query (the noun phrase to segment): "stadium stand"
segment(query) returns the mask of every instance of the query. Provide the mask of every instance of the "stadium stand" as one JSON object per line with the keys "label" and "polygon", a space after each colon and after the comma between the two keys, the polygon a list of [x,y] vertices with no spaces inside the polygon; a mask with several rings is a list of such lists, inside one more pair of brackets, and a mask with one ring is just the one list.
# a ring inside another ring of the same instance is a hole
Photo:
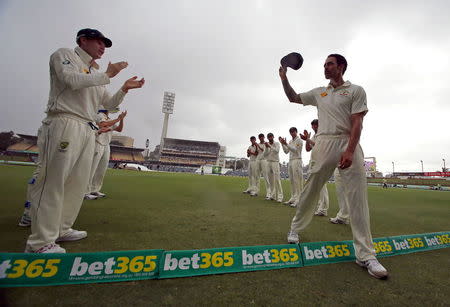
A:
{"label": "stadium stand", "polygon": [[38,149],[36,144],[37,140],[37,136],[28,135],[22,134],[17,134],[21,139],[21,141],[10,146],[7,149],[2,155],[4,160],[11,161],[30,162],[34,162],[37,158],[38,153]]}
{"label": "stadium stand", "polygon": [[216,165],[219,158],[220,145],[216,142],[210,142],[168,138],[164,138],[163,146],[159,160],[159,164],[164,165],[195,167],[199,167],[202,165],[209,164]]}
{"label": "stadium stand", "polygon": [[[9,161],[31,162],[35,162],[37,158],[39,151],[37,145],[37,136],[18,134],[21,139],[21,141],[8,147],[6,151],[1,154],[2,160]],[[118,162],[141,163],[141,165],[144,161],[143,153],[144,149],[124,146],[110,145],[111,152],[110,161],[114,163]]]}
{"label": "stadium stand", "polygon": [[114,145],[110,145],[111,153],[110,158],[110,162],[122,162],[137,163],[141,162],[141,164],[144,160],[142,153],[145,150],[140,148],[129,147]]}

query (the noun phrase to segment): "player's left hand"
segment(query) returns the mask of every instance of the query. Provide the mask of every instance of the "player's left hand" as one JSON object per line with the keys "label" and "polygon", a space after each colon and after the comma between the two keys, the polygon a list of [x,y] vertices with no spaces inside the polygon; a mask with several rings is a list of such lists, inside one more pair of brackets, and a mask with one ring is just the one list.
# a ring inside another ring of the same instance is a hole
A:
{"label": "player's left hand", "polygon": [[121,113],[118,117],[119,120],[123,120],[126,116],[127,115],[127,111],[125,111]]}
{"label": "player's left hand", "polygon": [[127,80],[126,80],[122,87],[122,91],[126,93],[131,89],[140,88],[145,84],[145,80],[143,77],[141,80],[137,80],[137,76],[135,76],[131,78]]}
{"label": "player's left hand", "polygon": [[340,160],[339,167],[339,168],[344,169],[345,169],[351,166],[353,161],[353,153],[348,151],[345,151],[342,155]]}
{"label": "player's left hand", "polygon": [[310,138],[310,133],[306,130],[304,130],[304,134],[301,134],[300,132],[300,137],[301,139],[306,141],[306,140]]}
{"label": "player's left hand", "polygon": [[98,132],[99,135],[103,133],[106,133],[112,131],[109,127],[101,127]]}

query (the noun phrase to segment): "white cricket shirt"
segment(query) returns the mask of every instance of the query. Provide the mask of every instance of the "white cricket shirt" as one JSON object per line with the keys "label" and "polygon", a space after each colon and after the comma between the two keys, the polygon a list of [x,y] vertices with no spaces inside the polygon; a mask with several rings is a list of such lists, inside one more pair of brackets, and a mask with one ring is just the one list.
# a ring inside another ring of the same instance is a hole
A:
{"label": "white cricket shirt", "polygon": [[295,139],[288,141],[290,142],[286,145],[282,144],[283,150],[287,155],[289,152],[289,160],[301,159],[301,155],[303,142],[299,136],[298,135]]}
{"label": "white cricket shirt", "polygon": [[266,147],[264,152],[266,160],[270,162],[278,162],[279,160],[280,143],[274,141],[273,145],[269,143],[270,147]]}
{"label": "white cricket shirt", "polygon": [[368,113],[366,94],[362,87],[346,81],[344,84],[336,88],[332,88],[331,84],[326,87],[319,87],[304,93],[300,93],[299,95],[303,105],[312,105],[317,107],[318,113],[319,126],[317,136],[324,135],[350,135],[351,126],[351,122],[350,118],[352,114],[364,112]]}
{"label": "white cricket shirt", "polygon": [[92,57],[78,46],[74,50],[66,48],[59,49],[50,56],[50,88],[49,99],[46,111],[47,115],[66,114],[88,121],[95,122],[97,113],[101,104],[107,109],[112,109],[118,106],[123,100],[125,93],[120,89],[115,95],[111,96],[106,89],[105,85],[110,83],[109,77],[104,73],[97,72],[98,65],[92,61]]}

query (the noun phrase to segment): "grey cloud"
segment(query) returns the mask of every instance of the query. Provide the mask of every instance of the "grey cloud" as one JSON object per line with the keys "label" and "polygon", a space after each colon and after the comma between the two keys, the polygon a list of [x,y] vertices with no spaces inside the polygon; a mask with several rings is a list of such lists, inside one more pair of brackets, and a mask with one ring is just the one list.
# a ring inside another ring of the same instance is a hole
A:
{"label": "grey cloud", "polygon": [[[121,108],[129,110],[124,133],[136,138],[136,146],[143,146],[146,138],[150,138],[152,147],[159,143],[162,121],[161,107],[163,91],[176,91],[175,110],[169,126],[169,136],[216,141],[227,146],[230,155],[243,156],[250,135],[269,131],[286,136],[288,127],[309,128],[309,121],[316,116],[316,110],[288,104],[277,75],[279,59],[288,52],[301,51],[305,59],[304,67],[298,72],[288,72],[295,90],[302,91],[325,84],[321,67],[326,55],[332,52],[345,53],[350,64],[347,76],[352,81],[365,87],[368,94],[370,111],[366,119],[362,142],[368,155],[378,156],[385,161],[396,155],[412,155],[403,151],[405,138],[392,132],[398,139],[386,149],[377,147],[380,125],[393,105],[398,113],[387,116],[391,122],[390,131],[414,130],[419,124],[409,122],[407,117],[414,117],[427,97],[428,117],[446,107],[443,86],[449,82],[447,75],[441,73],[449,70],[449,61],[441,63],[441,70],[429,69],[438,65],[434,60],[439,54],[447,54],[450,46],[447,14],[449,6],[446,1],[376,1],[233,1],[134,1],[132,6],[122,1],[85,1],[71,2],[49,1],[7,1],[0,4],[0,38],[10,45],[0,51],[3,61],[0,65],[1,70],[8,73],[0,84],[0,100],[2,111],[0,129],[34,134],[43,116],[48,94],[48,57],[58,47],[73,47],[75,32],[82,27],[96,27],[113,40],[113,46],[100,62],[104,68],[108,61],[128,60],[130,67],[113,80],[109,90],[115,91],[125,79],[133,75],[144,76],[148,82],[142,90],[130,92]],[[403,63],[403,55],[411,46],[431,51],[422,62],[423,68],[412,63]],[[422,151],[423,138],[433,142],[436,152],[449,155],[450,146],[433,135],[426,134],[418,139],[418,157]],[[382,57],[365,59],[355,39],[362,39],[375,54],[379,50]],[[403,43],[390,53],[390,45],[383,45],[384,38],[390,35]],[[448,124],[440,123],[437,128],[448,132]]]}

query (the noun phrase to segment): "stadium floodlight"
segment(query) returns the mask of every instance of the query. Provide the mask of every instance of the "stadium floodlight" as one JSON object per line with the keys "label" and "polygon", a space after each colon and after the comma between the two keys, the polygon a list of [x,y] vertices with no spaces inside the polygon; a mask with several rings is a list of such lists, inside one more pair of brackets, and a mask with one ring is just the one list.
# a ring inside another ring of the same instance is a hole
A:
{"label": "stadium floodlight", "polygon": [[392,162],[392,166],[393,172],[392,171],[393,177],[395,172],[394,166],[394,162]]}
{"label": "stadium floodlight", "polygon": [[160,152],[163,148],[164,142],[164,140],[167,136],[168,125],[169,117],[170,114],[173,114],[174,105],[175,97],[175,93],[171,92],[164,92],[163,102],[162,109],[162,113],[164,113],[164,120],[161,138],[160,145]]}
{"label": "stadium floodlight", "polygon": [[422,174],[424,171],[423,164],[423,160],[420,160],[421,164]]}
{"label": "stadium floodlight", "polygon": [[162,112],[166,114],[173,114],[174,104],[175,97],[175,93],[169,92],[164,92],[163,104],[162,108]]}
{"label": "stadium floodlight", "polygon": [[445,159],[441,159],[443,160],[443,166],[444,164],[443,168],[443,171],[446,172],[446,170]]}

